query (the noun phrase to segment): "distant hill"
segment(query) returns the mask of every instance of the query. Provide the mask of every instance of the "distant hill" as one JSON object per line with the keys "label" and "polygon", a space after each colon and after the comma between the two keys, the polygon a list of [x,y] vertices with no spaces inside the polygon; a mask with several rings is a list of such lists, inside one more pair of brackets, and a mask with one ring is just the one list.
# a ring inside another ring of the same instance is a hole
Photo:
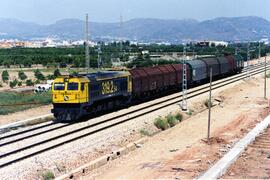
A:
{"label": "distant hill", "polygon": [[[186,40],[221,40],[230,41],[241,40],[239,41],[248,40],[258,40],[266,37],[270,37],[270,22],[262,18],[253,16],[247,17],[219,18],[199,22],[191,19],[177,20],[145,19],[135,19],[123,22],[122,35],[125,39],[132,40],[136,40],[144,42],[160,42],[162,41],[174,43]],[[33,23],[24,22],[14,19],[0,19],[0,38],[12,38],[25,39],[42,38],[50,36],[57,37],[63,39],[80,39],[84,38],[84,21],[76,19],[64,19],[50,25],[41,25]],[[91,22],[89,26],[90,27],[91,37],[94,39],[102,39],[104,40],[117,39],[121,36],[119,23],[103,23]]]}

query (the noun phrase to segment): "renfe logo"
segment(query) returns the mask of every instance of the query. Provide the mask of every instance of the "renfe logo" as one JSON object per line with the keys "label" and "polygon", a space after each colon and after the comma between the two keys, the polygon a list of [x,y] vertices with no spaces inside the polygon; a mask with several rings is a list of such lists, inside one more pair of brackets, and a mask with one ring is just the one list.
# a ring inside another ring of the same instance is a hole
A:
{"label": "renfe logo", "polygon": [[69,100],[69,97],[68,96],[64,96],[64,100],[67,101]]}
{"label": "renfe logo", "polygon": [[118,91],[118,89],[117,85],[115,85],[113,81],[105,81],[107,82],[102,82],[102,95],[110,94],[114,93]]}

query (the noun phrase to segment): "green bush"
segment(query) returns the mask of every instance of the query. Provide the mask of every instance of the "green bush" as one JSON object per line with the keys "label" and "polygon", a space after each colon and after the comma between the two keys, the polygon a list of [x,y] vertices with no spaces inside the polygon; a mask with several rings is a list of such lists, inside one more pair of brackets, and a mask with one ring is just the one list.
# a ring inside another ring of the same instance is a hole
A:
{"label": "green bush", "polygon": [[18,76],[20,80],[24,80],[28,78],[27,77],[26,75],[23,71],[19,71],[18,74]]}
{"label": "green bush", "polygon": [[76,72],[78,71],[74,71],[69,74],[72,76],[76,76],[80,73]]}
{"label": "green bush", "polygon": [[18,83],[19,88],[20,87],[22,86],[22,82],[20,80]]}
{"label": "green bush", "polygon": [[37,79],[34,83],[35,84],[40,84],[40,80]]}
{"label": "green bush", "polygon": [[175,118],[176,117],[171,114],[170,114],[166,116],[167,121],[170,126],[171,127],[172,127],[178,124],[180,122]]}
{"label": "green bush", "polygon": [[169,126],[167,120],[167,119],[162,118],[158,117],[160,118],[156,118],[154,124],[158,129],[165,130],[169,128]]}
{"label": "green bush", "polygon": [[143,129],[140,130],[140,134],[141,134],[145,136],[150,136],[150,134],[147,130]]}
{"label": "green bush", "polygon": [[60,70],[59,69],[55,69],[54,72],[54,74],[53,74],[55,78],[59,76],[61,76]]}
{"label": "green bush", "polygon": [[53,75],[48,75],[47,78],[49,80],[54,80],[55,78],[55,76]]}
{"label": "green bush", "polygon": [[12,81],[10,81],[9,86],[12,88],[16,87],[18,83],[17,79],[16,79]]}
{"label": "green bush", "polygon": [[192,109],[191,111],[190,109],[189,111],[185,113],[190,116],[194,113],[193,112]]}
{"label": "green bush", "polygon": [[51,180],[55,178],[55,176],[53,172],[51,171],[46,171],[46,172],[42,174],[43,179],[46,180]]}
{"label": "green bush", "polygon": [[3,82],[7,82],[9,79],[9,74],[7,70],[4,70],[2,73],[2,78]]}
{"label": "green bush", "polygon": [[43,80],[45,80],[45,76],[41,73],[39,69],[36,69],[34,72],[34,74],[37,80],[45,81]]}
{"label": "green bush", "polygon": [[33,86],[34,84],[32,80],[31,79],[27,79],[26,82],[26,86]]}
{"label": "green bush", "polygon": [[177,113],[175,116],[176,119],[181,122],[183,118],[182,114],[181,113]]}

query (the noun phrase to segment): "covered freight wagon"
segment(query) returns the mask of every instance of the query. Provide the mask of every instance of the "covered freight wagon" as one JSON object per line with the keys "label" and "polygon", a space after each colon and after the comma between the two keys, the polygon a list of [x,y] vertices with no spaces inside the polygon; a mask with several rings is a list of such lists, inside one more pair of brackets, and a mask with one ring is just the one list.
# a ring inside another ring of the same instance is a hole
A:
{"label": "covered freight wagon", "polygon": [[191,73],[193,82],[198,83],[198,82],[202,82],[203,80],[207,79],[207,65],[204,61],[200,60],[189,60],[191,61],[187,61],[187,63],[190,67],[191,69]]}
{"label": "covered freight wagon", "polygon": [[237,66],[235,58],[232,56],[226,56],[224,57],[228,60],[230,67],[230,71],[231,69],[230,73],[236,72]]}
{"label": "covered freight wagon", "polygon": [[218,60],[220,64],[220,74],[223,75],[227,74],[232,71],[231,65],[229,60],[227,58],[223,57],[217,57]]}
{"label": "covered freight wagon", "polygon": [[[176,80],[177,84],[176,85],[178,86],[182,84],[183,80],[183,65],[181,64],[172,64],[172,67],[175,69],[176,73]],[[190,82],[191,82],[191,78],[190,73],[191,71],[189,66],[187,64],[186,68],[187,66],[187,81]]]}
{"label": "covered freight wagon", "polygon": [[208,78],[210,75],[210,70],[212,67],[212,75],[215,76],[221,75],[220,74],[220,65],[218,59],[214,57],[210,57],[212,58],[205,58],[201,59],[207,64]]}

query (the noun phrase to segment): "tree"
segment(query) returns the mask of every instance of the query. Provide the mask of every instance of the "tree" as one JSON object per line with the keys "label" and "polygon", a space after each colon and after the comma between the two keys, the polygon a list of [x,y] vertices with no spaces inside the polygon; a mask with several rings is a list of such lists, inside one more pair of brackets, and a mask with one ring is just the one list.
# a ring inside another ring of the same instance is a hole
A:
{"label": "tree", "polygon": [[74,71],[69,74],[72,76],[76,76],[80,73],[76,72],[78,71]]}
{"label": "tree", "polygon": [[37,80],[45,81],[43,80],[45,80],[45,76],[41,73],[39,69],[38,69],[34,71],[34,74]]}
{"label": "tree", "polygon": [[7,82],[9,79],[9,74],[7,70],[4,70],[2,73],[2,78],[3,82]]}
{"label": "tree", "polygon": [[54,77],[62,76],[61,75],[60,70],[58,68],[54,70],[54,75],[53,73]]}
{"label": "tree", "polygon": [[47,74],[47,79],[50,80],[54,80],[56,77],[54,75],[50,74],[48,76]]}
{"label": "tree", "polygon": [[31,79],[27,79],[26,81],[26,85],[29,86],[33,86],[34,84]]}
{"label": "tree", "polygon": [[20,80],[24,80],[28,78],[27,77],[26,75],[23,71],[19,71],[18,74],[18,76]]}
{"label": "tree", "polygon": [[16,79],[12,81],[10,81],[9,86],[12,88],[16,87],[16,86],[18,83],[17,79]]}

